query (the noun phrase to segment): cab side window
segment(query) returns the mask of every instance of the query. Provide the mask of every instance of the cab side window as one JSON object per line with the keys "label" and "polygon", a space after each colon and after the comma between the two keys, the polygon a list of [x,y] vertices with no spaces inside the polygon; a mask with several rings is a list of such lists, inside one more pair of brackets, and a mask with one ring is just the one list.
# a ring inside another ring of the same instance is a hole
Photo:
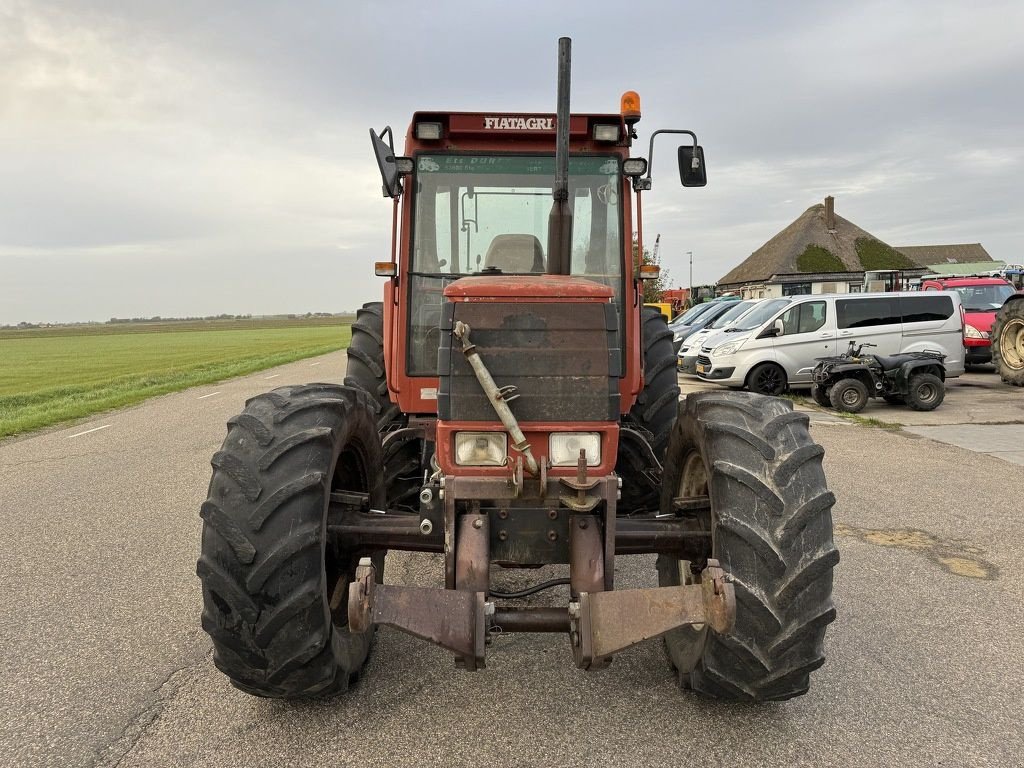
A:
{"label": "cab side window", "polygon": [[795,334],[812,332],[818,330],[825,324],[826,316],[826,303],[822,301],[800,303],[784,312],[779,318],[783,326],[783,335],[787,336]]}

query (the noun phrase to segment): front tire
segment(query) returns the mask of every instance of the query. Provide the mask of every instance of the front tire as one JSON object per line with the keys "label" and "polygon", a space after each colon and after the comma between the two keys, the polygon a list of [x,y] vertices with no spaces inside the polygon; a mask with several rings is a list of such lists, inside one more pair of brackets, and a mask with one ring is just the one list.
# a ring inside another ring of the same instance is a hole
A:
{"label": "front tire", "polygon": [[829,397],[829,390],[824,387],[817,384],[813,384],[811,390],[812,399],[820,406],[827,408],[831,407],[831,401]]}
{"label": "front tire", "polygon": [[786,391],[788,383],[785,370],[777,364],[768,362],[760,364],[753,368],[747,378],[747,387],[752,393],[773,396],[779,396]]}
{"label": "front tire", "polygon": [[683,628],[666,634],[666,648],[683,686],[723,699],[762,701],[787,699],[807,692],[810,673],[824,663],[823,641],[826,628],[836,615],[832,600],[833,569],[840,557],[833,543],[831,508],[836,500],[826,485],[821,463],[823,451],[808,435],[809,416],[793,411],[792,403],[774,398],[728,393],[699,393],[684,399],[668,448],[661,514],[694,515],[676,511],[676,497],[699,502],[682,506],[693,510],[705,496],[710,502],[710,511],[691,521],[694,529],[710,532],[710,544],[681,561],[663,555],[658,558],[659,583],[665,587],[697,579],[709,556],[717,559],[732,578],[737,598],[736,625],[729,635],[721,636],[708,629]]}
{"label": "front tire", "polygon": [[841,412],[858,413],[866,407],[869,397],[868,390],[865,384],[858,379],[846,378],[839,381],[831,388],[829,396],[832,407]]}
{"label": "front tire", "polygon": [[207,501],[202,505],[203,533],[197,571],[203,586],[202,626],[213,639],[215,664],[239,689],[258,696],[282,698],[324,696],[343,692],[367,658],[373,632],[354,633],[347,628],[347,590],[360,556],[374,556],[383,572],[383,553],[361,551],[355,542],[336,541],[328,531],[329,494],[339,491],[367,494],[371,508],[384,503],[380,444],[371,403],[362,391],[329,383],[279,388],[249,400],[243,412],[229,421],[227,438],[211,461],[214,469]]}

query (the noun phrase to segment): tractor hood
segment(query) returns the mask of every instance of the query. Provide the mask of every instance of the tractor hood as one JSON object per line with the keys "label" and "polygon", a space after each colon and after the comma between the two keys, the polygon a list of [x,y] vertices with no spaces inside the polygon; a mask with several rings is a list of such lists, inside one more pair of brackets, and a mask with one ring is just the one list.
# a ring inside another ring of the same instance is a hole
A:
{"label": "tractor hood", "polygon": [[561,299],[599,301],[610,301],[614,293],[610,287],[582,277],[551,275],[538,276],[524,275],[505,275],[496,274],[464,277],[449,284],[443,292],[448,299],[470,301],[483,299],[542,300]]}

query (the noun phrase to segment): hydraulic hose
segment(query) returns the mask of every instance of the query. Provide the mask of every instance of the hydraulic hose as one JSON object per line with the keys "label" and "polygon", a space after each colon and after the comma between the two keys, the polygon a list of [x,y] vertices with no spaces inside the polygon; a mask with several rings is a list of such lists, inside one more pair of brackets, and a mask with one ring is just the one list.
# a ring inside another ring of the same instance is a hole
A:
{"label": "hydraulic hose", "polygon": [[530,445],[527,441],[515,417],[472,343],[470,341],[470,327],[461,321],[456,321],[453,334],[462,342],[464,355],[472,368],[483,390],[503,425],[513,439],[513,447],[525,457],[527,471],[535,477],[539,472],[537,460],[532,454]]}

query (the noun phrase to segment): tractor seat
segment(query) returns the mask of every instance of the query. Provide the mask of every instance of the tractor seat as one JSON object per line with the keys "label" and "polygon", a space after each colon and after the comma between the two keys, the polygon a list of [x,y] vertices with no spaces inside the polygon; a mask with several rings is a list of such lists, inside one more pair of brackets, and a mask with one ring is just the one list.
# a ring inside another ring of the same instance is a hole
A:
{"label": "tractor seat", "polygon": [[534,235],[524,234],[505,234],[495,236],[488,247],[484,262],[484,268],[498,268],[504,273],[541,273],[545,270],[543,253],[540,242]]}

